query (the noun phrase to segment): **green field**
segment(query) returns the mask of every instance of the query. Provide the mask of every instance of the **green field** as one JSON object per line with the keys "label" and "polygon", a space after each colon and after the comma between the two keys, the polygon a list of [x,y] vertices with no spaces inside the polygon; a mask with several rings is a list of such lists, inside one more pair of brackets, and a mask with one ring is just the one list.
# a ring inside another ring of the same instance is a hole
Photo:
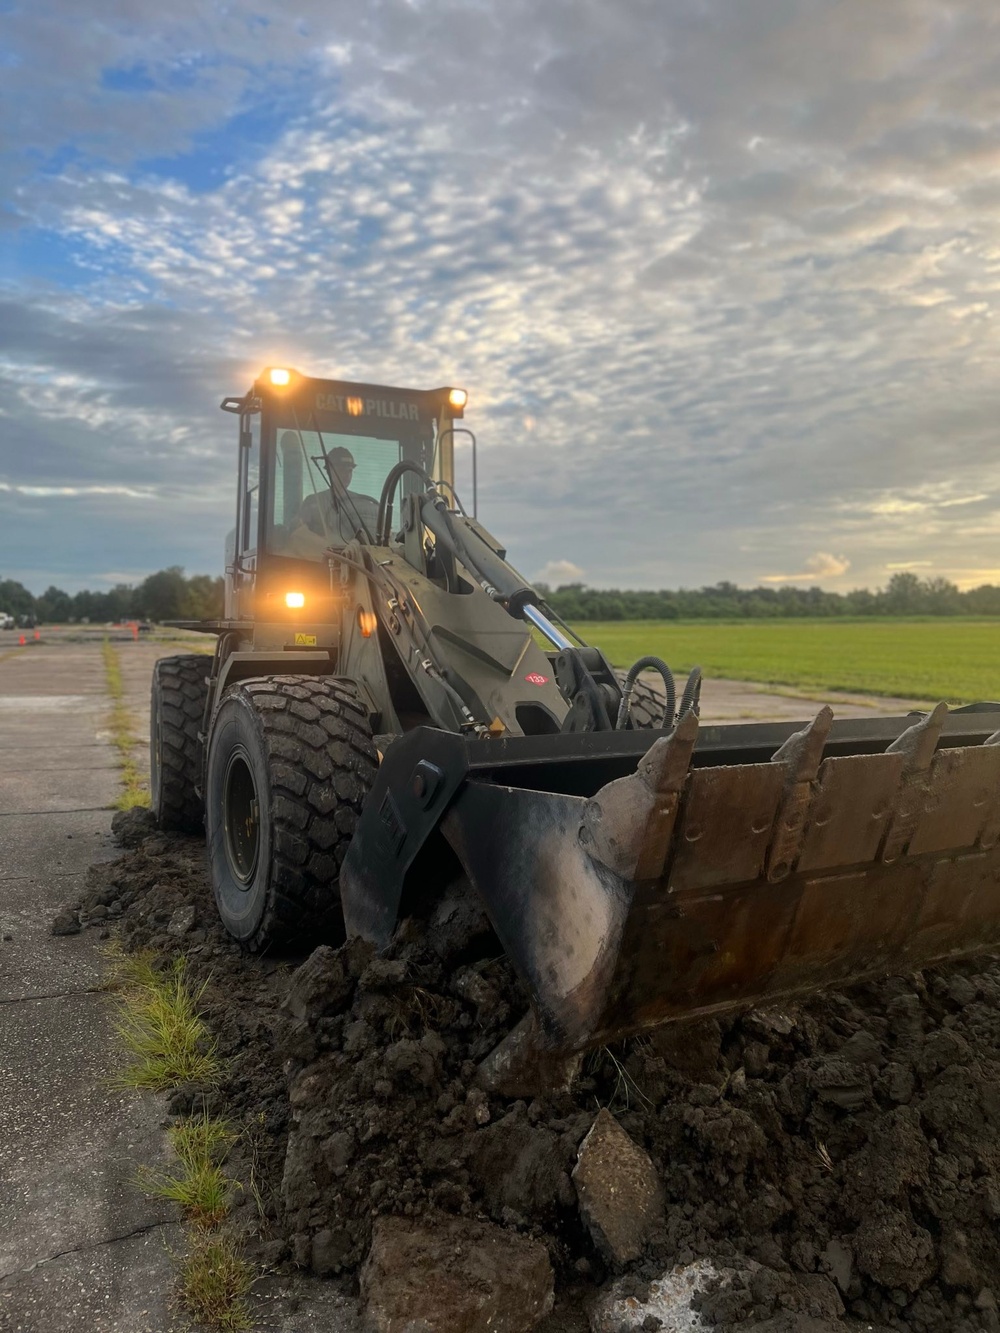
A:
{"label": "green field", "polygon": [[707,677],[723,677],[816,690],[838,690],[896,696],[914,700],[961,702],[1000,699],[1000,621],[938,617],[934,618],[738,620],[581,622],[574,626],[587,641],[601,648],[616,666],[626,666],[644,654],[658,654],[677,674],[698,663]]}

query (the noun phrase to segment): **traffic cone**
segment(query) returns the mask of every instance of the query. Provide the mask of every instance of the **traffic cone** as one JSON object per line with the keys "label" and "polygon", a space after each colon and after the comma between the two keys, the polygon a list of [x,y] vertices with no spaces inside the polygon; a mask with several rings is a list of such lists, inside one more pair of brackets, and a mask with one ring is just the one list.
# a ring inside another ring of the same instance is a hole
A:
{"label": "traffic cone", "polygon": [[26,646],[26,637],[22,634],[19,638],[19,646]]}
{"label": "traffic cone", "polygon": [[34,632],[34,639],[36,642],[40,640],[41,637],[40,632],[37,628]]}

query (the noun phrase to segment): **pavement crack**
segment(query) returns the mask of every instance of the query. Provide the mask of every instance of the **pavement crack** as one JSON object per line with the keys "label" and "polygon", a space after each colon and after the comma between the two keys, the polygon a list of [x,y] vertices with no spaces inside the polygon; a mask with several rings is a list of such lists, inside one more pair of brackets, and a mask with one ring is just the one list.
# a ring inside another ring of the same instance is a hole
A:
{"label": "pavement crack", "polygon": [[21,1275],[30,1273],[43,1266],[68,1256],[95,1250],[107,1245],[115,1244],[148,1234],[158,1229],[176,1224],[171,1220],[163,1220],[143,1225],[123,1234],[107,1237],[103,1237],[98,1240],[72,1247],[38,1260],[27,1266],[0,1275],[0,1283]]}
{"label": "pavement crack", "polygon": [[94,986],[76,990],[34,994],[5,998],[0,998],[0,1005],[11,1005],[36,1000],[49,1000],[78,997],[85,995],[102,993],[102,987]]}

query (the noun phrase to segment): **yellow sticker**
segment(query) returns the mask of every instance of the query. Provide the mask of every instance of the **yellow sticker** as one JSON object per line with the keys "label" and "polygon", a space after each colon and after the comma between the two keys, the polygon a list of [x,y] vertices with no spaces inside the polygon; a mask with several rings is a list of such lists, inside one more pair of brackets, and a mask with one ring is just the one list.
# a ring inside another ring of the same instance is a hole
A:
{"label": "yellow sticker", "polygon": [[317,646],[317,636],[303,633],[296,632],[294,638],[294,642],[296,646]]}

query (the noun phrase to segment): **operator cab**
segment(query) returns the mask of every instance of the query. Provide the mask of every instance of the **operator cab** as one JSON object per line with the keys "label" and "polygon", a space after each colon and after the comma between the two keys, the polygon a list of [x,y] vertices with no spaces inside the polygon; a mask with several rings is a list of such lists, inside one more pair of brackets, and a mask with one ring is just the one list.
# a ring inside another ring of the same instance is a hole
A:
{"label": "operator cab", "polygon": [[[416,390],[307,377],[287,368],[270,368],[258,377],[247,396],[223,400],[222,409],[240,415],[240,464],[236,526],[227,540],[227,621],[288,622],[290,610],[301,624],[304,597],[323,622],[329,619],[320,603],[330,597],[328,555],[355,540],[376,544],[380,500],[387,478],[400,463],[410,463],[449,488],[454,488],[454,422],[463,415],[466,393],[458,389]],[[423,487],[417,472],[404,471],[398,482],[396,514],[402,499]]]}

